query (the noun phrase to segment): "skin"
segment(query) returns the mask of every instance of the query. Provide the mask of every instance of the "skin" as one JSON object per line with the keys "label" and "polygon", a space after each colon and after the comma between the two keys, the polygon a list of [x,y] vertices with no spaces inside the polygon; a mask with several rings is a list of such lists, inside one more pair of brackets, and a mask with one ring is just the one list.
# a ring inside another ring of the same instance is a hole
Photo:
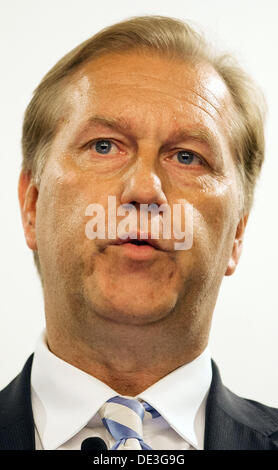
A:
{"label": "skin", "polygon": [[[242,215],[236,166],[226,133],[232,100],[225,85],[209,64],[190,65],[176,60],[134,51],[122,54],[108,54],[84,65],[64,92],[69,111],[60,126],[52,145],[39,187],[34,184],[31,173],[21,173],[19,183],[19,197],[26,242],[30,249],[38,250],[44,282],[44,295],[48,346],[55,355],[103,381],[118,393],[132,396],[139,393],[173,370],[197,357],[207,345],[213,311],[223,277],[234,272],[239,260],[248,214]],[[173,248],[174,239],[161,241],[161,247],[151,259],[138,261],[127,256],[120,247],[111,245],[109,240],[89,240],[85,235],[85,208],[92,203],[98,203],[107,208],[107,195],[116,195],[118,205],[132,202],[138,210],[140,204],[167,203],[171,206],[183,198],[194,207],[194,233],[192,249],[176,252]],[[100,138],[112,140],[111,154],[100,155],[90,142]],[[97,115],[110,120],[125,119],[125,129],[117,129],[102,121],[88,126],[88,119]],[[177,152],[184,149],[197,153],[190,166],[177,161]],[[185,129],[188,135],[181,138],[176,133]],[[209,141],[200,137],[200,131],[209,137]]]}

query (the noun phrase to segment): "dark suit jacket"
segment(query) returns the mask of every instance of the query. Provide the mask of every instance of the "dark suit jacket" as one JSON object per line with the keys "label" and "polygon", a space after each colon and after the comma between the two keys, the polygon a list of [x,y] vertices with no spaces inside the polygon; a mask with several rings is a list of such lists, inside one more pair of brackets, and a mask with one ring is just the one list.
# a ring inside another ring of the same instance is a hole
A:
{"label": "dark suit jacket", "polygon": [[[218,369],[212,360],[213,374],[212,382],[207,401],[204,450],[278,450],[278,409],[272,408],[251,400],[240,398],[229,390],[222,384]],[[0,450],[35,450],[34,425],[31,403],[30,382],[30,376],[33,356],[29,357],[21,373],[0,393]]]}

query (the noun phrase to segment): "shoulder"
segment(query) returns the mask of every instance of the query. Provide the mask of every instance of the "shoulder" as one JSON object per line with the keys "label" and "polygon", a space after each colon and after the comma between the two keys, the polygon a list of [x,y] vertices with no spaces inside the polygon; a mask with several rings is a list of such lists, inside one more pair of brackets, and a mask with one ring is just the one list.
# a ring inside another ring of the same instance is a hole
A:
{"label": "shoulder", "polygon": [[[243,420],[246,425],[254,426],[259,428],[260,424],[264,425],[265,421],[269,421],[278,427],[278,408],[271,407],[254,400],[253,400],[239,396],[222,384],[217,366],[212,360],[213,374],[218,384],[212,382],[212,392],[216,393],[218,402],[224,410],[228,413],[232,412],[233,416],[239,420]],[[222,387],[217,387],[221,381]]]}
{"label": "shoulder", "polygon": [[218,428],[215,433],[212,433],[217,441],[225,443],[231,447],[253,449],[278,449],[278,409],[249,399],[238,396],[222,384],[221,378],[216,364],[212,360],[213,378],[207,402],[206,419],[209,431],[214,427]]}
{"label": "shoulder", "polygon": [[[1,416],[5,411],[7,406],[9,410],[9,404],[11,403],[14,405],[22,400],[22,396],[30,394],[30,382],[31,370],[33,359],[33,355],[31,355],[26,362],[22,370],[5,388],[0,391],[0,406]],[[3,409],[3,405],[5,405],[5,409]]]}
{"label": "shoulder", "polygon": [[0,449],[34,449],[34,427],[31,400],[31,389],[30,380],[33,357],[32,354],[27,361],[21,373],[0,392]]}

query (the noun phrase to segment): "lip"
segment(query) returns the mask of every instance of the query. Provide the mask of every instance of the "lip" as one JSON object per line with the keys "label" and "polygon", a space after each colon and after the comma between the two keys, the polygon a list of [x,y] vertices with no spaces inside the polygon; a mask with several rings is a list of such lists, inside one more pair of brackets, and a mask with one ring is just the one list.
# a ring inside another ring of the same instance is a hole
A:
{"label": "lip", "polygon": [[156,256],[159,250],[148,244],[139,246],[128,242],[127,243],[119,244],[117,249],[120,250],[123,255],[135,260],[147,260],[151,259]]}
{"label": "lip", "polygon": [[[130,236],[125,239],[119,238],[111,243],[109,244],[118,248],[123,255],[127,256],[135,260],[146,260],[151,259],[156,256],[161,251],[165,251],[160,248],[159,240],[151,239],[148,233],[140,237],[140,234],[136,234],[139,236]],[[135,240],[147,243],[142,245],[137,245],[133,242],[137,241]]]}
{"label": "lip", "polygon": [[[135,234],[131,234],[125,239],[124,239],[120,237],[111,244],[122,245],[131,243],[135,241],[144,242],[147,244],[145,245],[141,245],[141,247],[146,246],[150,246],[156,249],[161,249],[160,245],[159,240],[156,239],[152,239],[150,234],[138,233],[137,235]],[[140,245],[135,245],[135,244],[132,246],[136,246],[140,247]]]}

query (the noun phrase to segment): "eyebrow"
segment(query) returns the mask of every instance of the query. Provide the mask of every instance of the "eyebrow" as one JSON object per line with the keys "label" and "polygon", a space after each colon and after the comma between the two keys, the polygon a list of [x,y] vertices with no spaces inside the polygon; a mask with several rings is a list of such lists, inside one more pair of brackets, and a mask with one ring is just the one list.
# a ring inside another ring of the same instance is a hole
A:
{"label": "eyebrow", "polygon": [[219,146],[216,142],[216,140],[210,132],[207,129],[199,127],[201,128],[187,129],[180,129],[173,132],[166,145],[169,146],[169,144],[183,141],[188,140],[195,140],[196,142],[200,142],[205,144],[209,146],[214,153],[219,154],[220,150]]}
{"label": "eyebrow", "polygon": [[[220,148],[212,134],[208,129],[199,127],[200,128],[189,129],[178,129],[173,132],[167,141],[167,143],[162,146],[161,149],[162,150],[172,144],[190,139],[199,142],[206,144],[219,159],[221,156]],[[121,117],[114,118],[98,115],[96,115],[89,118],[87,122],[85,127],[93,125],[100,125],[116,130],[120,132],[125,132],[132,133],[133,129],[129,122],[125,118]]]}
{"label": "eyebrow", "polygon": [[96,115],[89,118],[88,123],[90,125],[92,124],[103,125],[107,127],[121,131],[126,131],[131,132],[132,129],[130,125],[126,119],[122,117],[113,118],[111,117],[107,117],[99,115]]}

